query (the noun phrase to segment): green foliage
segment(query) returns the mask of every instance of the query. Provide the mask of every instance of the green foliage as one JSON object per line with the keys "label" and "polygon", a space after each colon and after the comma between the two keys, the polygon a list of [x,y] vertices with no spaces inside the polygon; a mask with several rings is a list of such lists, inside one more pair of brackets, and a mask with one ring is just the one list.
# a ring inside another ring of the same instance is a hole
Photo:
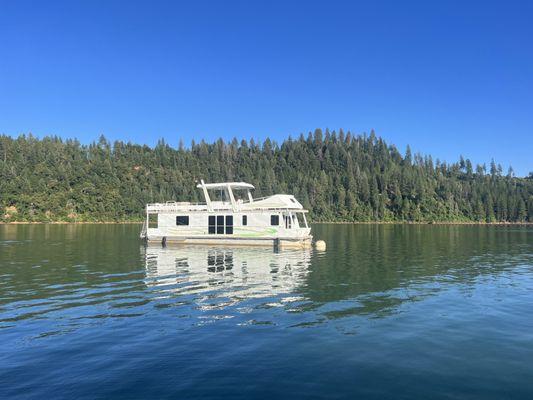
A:
{"label": "green foliage", "polygon": [[469,160],[462,157],[458,163],[449,164],[407,151],[405,157],[374,134],[354,136],[350,133],[317,130],[306,138],[302,134],[298,140],[288,139],[280,145],[268,139],[262,144],[236,140],[226,143],[221,139],[210,145],[202,141],[185,148],[181,143],[178,149],[171,148],[162,140],[153,148],[118,141],[112,144],[102,137],[95,144],[81,145],[78,141],[47,137],[41,140],[29,135],[15,138],[0,135],[0,221],[106,221],[141,220],[145,203],[173,200],[200,201],[201,197],[195,186],[196,180],[217,181],[247,181],[257,186],[256,197],[277,193],[293,193],[310,211],[313,221],[533,221],[533,175],[518,179],[511,170],[505,177],[500,166],[491,161],[489,175],[485,165],[473,167]]}

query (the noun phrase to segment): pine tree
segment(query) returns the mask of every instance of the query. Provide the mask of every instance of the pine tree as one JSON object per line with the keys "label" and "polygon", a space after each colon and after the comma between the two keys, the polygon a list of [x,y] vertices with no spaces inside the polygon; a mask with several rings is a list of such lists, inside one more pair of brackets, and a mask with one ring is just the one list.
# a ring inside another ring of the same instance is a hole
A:
{"label": "pine tree", "polygon": [[257,185],[256,197],[279,192],[295,193],[315,221],[365,221],[376,220],[417,221],[506,221],[533,222],[533,173],[525,178],[516,177],[512,169],[503,177],[501,167],[492,160],[488,176],[485,165],[477,165],[475,174],[470,160],[462,158],[456,163],[446,163],[418,153],[413,157],[409,146],[403,158],[396,147],[388,145],[372,131],[369,136],[325,130],[317,129],[306,137],[290,138],[279,145],[267,138],[262,143],[232,140],[228,143],[221,139],[213,143],[193,142],[188,148],[181,143],[176,150],[161,139],[154,148],[116,141],[112,145],[103,135],[94,143],[83,145],[76,141],[50,137],[38,139],[30,135],[14,138],[0,135],[0,221],[28,220],[43,221],[61,220],[72,221],[142,219],[144,205],[149,202],[185,199],[199,202],[202,196],[195,188],[195,181],[244,180]]}

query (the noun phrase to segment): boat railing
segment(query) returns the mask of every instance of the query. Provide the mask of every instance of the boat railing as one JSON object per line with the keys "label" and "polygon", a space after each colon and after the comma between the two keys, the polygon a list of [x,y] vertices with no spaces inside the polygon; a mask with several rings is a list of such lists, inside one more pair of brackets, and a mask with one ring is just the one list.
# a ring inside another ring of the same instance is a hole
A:
{"label": "boat railing", "polygon": [[[179,211],[207,211],[207,204],[205,203],[174,202],[167,202],[165,203],[156,203],[148,204],[146,207],[147,212],[158,212]],[[231,209],[231,203],[212,203],[213,210],[227,210]]]}
{"label": "boat railing", "polygon": [[[254,205],[251,207],[244,209],[239,207],[235,210],[233,210],[231,204],[221,204],[217,205],[212,205],[212,211],[230,211],[228,210],[243,212],[250,211],[286,211],[307,213],[309,210],[274,206],[268,205]],[[146,211],[151,213],[164,212],[169,212],[176,211],[174,212],[196,211],[208,211],[206,204],[199,204],[182,205],[178,205],[174,206],[169,204],[151,204],[147,205]]]}

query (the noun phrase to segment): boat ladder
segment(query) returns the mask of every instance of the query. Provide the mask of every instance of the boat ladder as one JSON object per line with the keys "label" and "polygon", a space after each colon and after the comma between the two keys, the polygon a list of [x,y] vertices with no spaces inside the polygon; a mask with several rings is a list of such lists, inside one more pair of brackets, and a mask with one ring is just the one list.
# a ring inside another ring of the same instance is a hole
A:
{"label": "boat ladder", "polygon": [[140,238],[142,239],[146,239],[147,235],[147,224],[146,219],[143,223],[142,228],[140,234]]}

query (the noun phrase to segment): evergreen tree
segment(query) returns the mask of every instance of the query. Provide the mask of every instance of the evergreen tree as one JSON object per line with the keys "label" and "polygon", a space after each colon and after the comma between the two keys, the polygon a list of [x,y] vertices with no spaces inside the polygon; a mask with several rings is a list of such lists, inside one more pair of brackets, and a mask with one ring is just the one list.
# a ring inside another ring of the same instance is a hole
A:
{"label": "evergreen tree", "polygon": [[181,142],[176,150],[161,139],[154,148],[117,141],[111,144],[103,135],[94,143],[85,146],[74,140],[63,140],[57,137],[36,138],[31,135],[22,135],[17,138],[0,135],[0,221],[68,221],[141,220],[145,203],[178,200],[201,201],[201,194],[194,186],[199,179],[209,181],[244,180],[255,184],[257,197],[277,192],[294,193],[310,213],[312,221],[505,221],[533,222],[533,173],[524,178],[516,177],[512,169],[503,177],[502,168],[492,160],[488,176],[485,165],[479,165],[474,169],[469,159],[461,157],[457,163],[448,164],[420,154],[413,155],[409,146],[403,157],[395,146],[388,145],[372,131],[369,136],[318,129],[296,139],[289,138],[279,145],[267,138],[263,143],[232,140],[228,143],[221,139],[214,143],[194,142],[188,148]]}

